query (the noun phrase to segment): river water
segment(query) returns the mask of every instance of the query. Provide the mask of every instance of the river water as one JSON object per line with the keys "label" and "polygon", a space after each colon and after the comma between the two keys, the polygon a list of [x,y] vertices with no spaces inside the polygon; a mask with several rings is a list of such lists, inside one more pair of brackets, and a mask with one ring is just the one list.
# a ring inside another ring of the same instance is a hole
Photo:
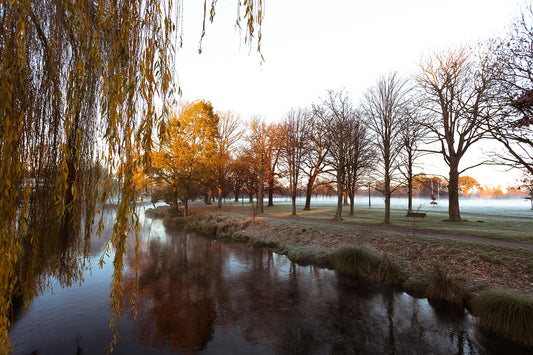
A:
{"label": "river water", "polygon": [[[159,220],[145,219],[141,213],[138,288],[130,286],[134,278],[135,255],[131,244],[127,253],[124,286],[124,310],[118,327],[121,338],[113,354],[161,354],[184,353],[227,354],[313,354],[398,353],[445,354],[528,353],[528,349],[521,348],[482,331],[467,311],[414,298],[398,290],[339,276],[334,271],[311,266],[298,266],[285,257],[265,248],[251,248],[242,243],[218,240],[182,231],[167,231]],[[10,332],[15,354],[101,354],[107,351],[113,334],[108,327],[111,316],[109,297],[113,262],[108,256],[103,269],[97,266],[104,240],[97,239],[92,242],[90,262],[83,272],[83,282],[63,289],[52,277],[50,288],[32,301],[27,311],[18,313]],[[128,299],[135,292],[137,315],[128,310]]]}

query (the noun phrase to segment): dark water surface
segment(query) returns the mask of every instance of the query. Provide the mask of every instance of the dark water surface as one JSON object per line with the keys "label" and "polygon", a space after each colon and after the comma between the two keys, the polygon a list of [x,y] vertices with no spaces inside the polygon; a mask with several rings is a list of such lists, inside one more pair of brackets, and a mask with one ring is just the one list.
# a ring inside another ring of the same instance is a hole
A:
{"label": "dark water surface", "polygon": [[[451,307],[434,305],[390,288],[378,286],[339,276],[333,271],[310,266],[297,266],[285,257],[263,248],[251,248],[241,243],[218,240],[180,231],[166,231],[159,220],[143,219],[140,241],[138,290],[130,286],[134,276],[135,256],[131,247],[126,259],[124,312],[119,323],[120,340],[113,354],[205,353],[210,354],[256,354],[287,353],[314,354],[397,353],[444,354],[527,353],[527,349],[523,349],[480,330],[468,312]],[[52,281],[52,290],[34,299],[27,311],[18,315],[10,333],[16,354],[76,354],[105,354],[113,335],[108,327],[111,315],[108,299],[112,272],[112,260],[108,258],[102,270],[97,265],[102,245],[102,240],[93,242],[90,267],[83,272],[84,282],[64,289]],[[127,303],[134,291],[136,295],[137,315],[135,321]]]}

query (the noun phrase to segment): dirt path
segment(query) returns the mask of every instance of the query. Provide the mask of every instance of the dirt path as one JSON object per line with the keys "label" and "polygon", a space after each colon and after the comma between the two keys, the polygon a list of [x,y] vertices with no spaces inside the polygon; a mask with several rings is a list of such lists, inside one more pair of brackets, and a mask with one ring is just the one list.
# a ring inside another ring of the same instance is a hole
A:
{"label": "dirt path", "polygon": [[[471,242],[479,243],[512,248],[522,248],[528,250],[533,250],[533,244],[511,241],[501,240],[484,237],[456,234],[431,230],[418,229],[414,231],[416,236],[420,236]],[[408,228],[396,226],[376,225],[371,226],[358,224],[351,222],[347,222],[328,220],[319,220],[311,218],[298,216],[296,217],[279,217],[265,214],[260,217],[283,220],[294,220],[307,223],[333,225],[347,227],[372,232],[394,232],[403,234],[412,235],[413,231]]]}

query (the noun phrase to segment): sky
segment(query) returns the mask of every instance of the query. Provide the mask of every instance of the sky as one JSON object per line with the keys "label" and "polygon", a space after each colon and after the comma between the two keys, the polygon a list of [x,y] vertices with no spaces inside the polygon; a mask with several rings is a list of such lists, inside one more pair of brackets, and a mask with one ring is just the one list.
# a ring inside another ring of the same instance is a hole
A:
{"label": "sky", "polygon": [[[191,0],[183,3],[183,46],[176,55],[176,69],[183,100],[190,101],[201,99],[209,100],[217,111],[232,110],[244,119],[257,116],[269,122],[279,121],[292,108],[310,105],[319,101],[329,89],[347,89],[356,104],[364,92],[376,82],[380,76],[396,70],[400,75],[411,76],[416,74],[421,60],[439,50],[480,41],[503,34],[517,15],[520,3],[516,0],[314,0],[266,0],[263,28],[262,53],[266,61],[262,62],[259,55],[243,41],[235,25],[238,0],[219,0],[214,23],[207,26],[207,33],[202,44],[202,54],[197,54],[202,25],[203,2]],[[477,168],[466,173],[485,185],[509,185],[518,176],[494,167]],[[447,171],[440,163],[441,157],[435,156],[426,162],[424,169],[426,173],[446,175]],[[477,162],[487,147],[481,147],[467,157],[465,164]]]}

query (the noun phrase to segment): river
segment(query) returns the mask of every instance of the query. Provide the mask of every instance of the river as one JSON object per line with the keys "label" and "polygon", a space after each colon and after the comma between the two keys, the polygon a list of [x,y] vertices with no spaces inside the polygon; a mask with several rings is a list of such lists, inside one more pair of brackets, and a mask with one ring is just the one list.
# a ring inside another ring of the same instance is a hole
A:
{"label": "river", "polygon": [[[114,354],[163,354],[186,353],[225,354],[273,354],[294,353],[298,354],[413,353],[452,354],[529,353],[524,349],[486,333],[477,326],[474,318],[465,310],[412,297],[398,290],[340,276],[334,271],[311,266],[298,266],[284,256],[265,248],[252,248],[242,243],[218,240],[183,231],[167,231],[160,221],[147,218],[141,213],[140,248],[138,258],[138,288],[132,286],[136,261],[132,244],[127,250],[124,286],[124,310],[118,328],[121,337],[114,349]],[[93,240],[89,261],[83,269],[82,281],[70,287],[62,287],[53,277],[49,288],[33,300],[27,311],[18,313],[10,332],[15,354],[105,354],[114,333],[108,328],[111,315],[109,298],[113,259],[106,257],[103,269],[97,266],[106,232],[102,238]],[[135,292],[137,317],[129,310],[128,301]]]}

